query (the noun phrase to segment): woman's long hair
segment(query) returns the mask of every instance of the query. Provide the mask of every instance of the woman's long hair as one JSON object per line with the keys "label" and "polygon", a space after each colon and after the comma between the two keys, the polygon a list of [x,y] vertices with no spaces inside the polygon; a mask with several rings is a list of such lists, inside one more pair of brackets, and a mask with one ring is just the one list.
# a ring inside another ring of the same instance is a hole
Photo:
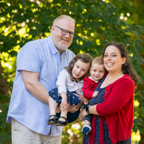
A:
{"label": "woman's long hair", "polygon": [[135,84],[136,86],[138,83],[138,76],[131,63],[130,60],[128,53],[123,44],[119,43],[111,42],[112,43],[108,43],[105,47],[102,56],[103,54],[103,58],[104,56],[105,51],[108,46],[114,46],[119,49],[120,53],[122,58],[126,57],[126,61],[122,66],[122,72],[125,74],[127,74],[131,77]]}

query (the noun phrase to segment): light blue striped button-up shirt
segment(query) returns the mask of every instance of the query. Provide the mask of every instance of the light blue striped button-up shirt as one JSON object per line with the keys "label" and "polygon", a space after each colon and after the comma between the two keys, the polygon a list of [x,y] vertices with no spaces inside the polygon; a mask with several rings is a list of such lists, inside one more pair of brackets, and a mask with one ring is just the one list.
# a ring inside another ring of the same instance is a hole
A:
{"label": "light blue striped button-up shirt", "polygon": [[33,96],[25,87],[22,77],[21,70],[31,71],[33,72],[37,72],[41,75],[39,75],[39,80],[45,88],[49,91],[56,87],[56,83],[57,77],[61,70],[66,66],[68,66],[69,63],[73,58],[75,56],[73,52],[68,49],[60,55],[56,48],[55,47],[52,41],[51,36],[48,36],[50,37],[44,39],[36,40],[29,42],[22,47],[17,56],[17,66],[16,73],[13,85],[13,89],[9,108],[7,118],[7,122],[11,124],[11,119],[13,118],[33,131],[39,133],[39,134],[48,135],[48,134],[51,128],[51,136],[55,136],[63,134],[62,133],[62,127],[58,127],[55,125],[51,126],[47,124],[48,119],[50,114],[48,105],[40,101]]}

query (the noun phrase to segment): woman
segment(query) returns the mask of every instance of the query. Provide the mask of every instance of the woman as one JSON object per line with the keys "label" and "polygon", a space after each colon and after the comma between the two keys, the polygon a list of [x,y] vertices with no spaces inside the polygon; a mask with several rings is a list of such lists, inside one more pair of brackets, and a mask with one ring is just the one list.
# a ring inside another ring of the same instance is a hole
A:
{"label": "woman", "polygon": [[108,75],[103,79],[96,89],[100,92],[97,96],[98,97],[93,98],[89,101],[89,105],[83,110],[83,116],[85,116],[89,114],[93,114],[94,115],[92,123],[92,130],[90,134],[89,135],[85,135],[83,140],[83,144],[118,144],[131,144],[131,135],[133,123],[134,109],[133,102],[134,104],[134,96],[135,86],[138,82],[138,77],[136,73],[130,63],[128,59],[128,54],[126,50],[122,44],[116,43],[108,43],[104,49],[103,55],[104,65],[107,71],[108,71]]}

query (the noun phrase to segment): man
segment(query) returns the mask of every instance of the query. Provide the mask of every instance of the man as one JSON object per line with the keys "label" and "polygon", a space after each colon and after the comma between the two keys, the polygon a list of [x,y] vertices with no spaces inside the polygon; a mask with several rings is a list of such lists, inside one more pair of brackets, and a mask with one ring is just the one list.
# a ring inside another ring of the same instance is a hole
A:
{"label": "man", "polygon": [[75,22],[70,16],[62,15],[55,19],[54,23],[51,29],[51,33],[49,37],[44,39],[32,41],[25,44],[19,52],[17,58],[17,67],[16,72],[10,104],[7,118],[7,122],[10,123],[12,122],[12,143],[17,144],[43,144],[41,143],[48,144],[61,144],[62,127],[56,127],[56,125],[49,126],[47,123],[50,113],[49,114],[48,97],[48,91],[49,91],[56,87],[55,84],[57,77],[59,73],[64,67],[68,65],[75,55],[72,51],[68,50],[68,48],[71,44],[73,40],[75,27]]}

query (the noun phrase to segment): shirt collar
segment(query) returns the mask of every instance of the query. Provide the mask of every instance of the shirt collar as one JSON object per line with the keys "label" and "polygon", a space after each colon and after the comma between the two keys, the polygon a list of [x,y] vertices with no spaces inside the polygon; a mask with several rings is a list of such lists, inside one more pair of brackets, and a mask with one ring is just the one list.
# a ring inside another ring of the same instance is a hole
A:
{"label": "shirt collar", "polygon": [[83,83],[83,80],[79,81],[73,81],[76,83]]}
{"label": "shirt collar", "polygon": [[98,83],[100,81],[98,80],[99,81],[94,80],[91,76],[88,77],[94,81],[94,82]]}
{"label": "shirt collar", "polygon": [[[59,53],[53,42],[51,38],[51,34],[48,38],[48,42],[50,46],[50,48],[52,52],[52,54],[59,54]],[[66,54],[66,50],[64,50],[61,55],[62,56]]]}

